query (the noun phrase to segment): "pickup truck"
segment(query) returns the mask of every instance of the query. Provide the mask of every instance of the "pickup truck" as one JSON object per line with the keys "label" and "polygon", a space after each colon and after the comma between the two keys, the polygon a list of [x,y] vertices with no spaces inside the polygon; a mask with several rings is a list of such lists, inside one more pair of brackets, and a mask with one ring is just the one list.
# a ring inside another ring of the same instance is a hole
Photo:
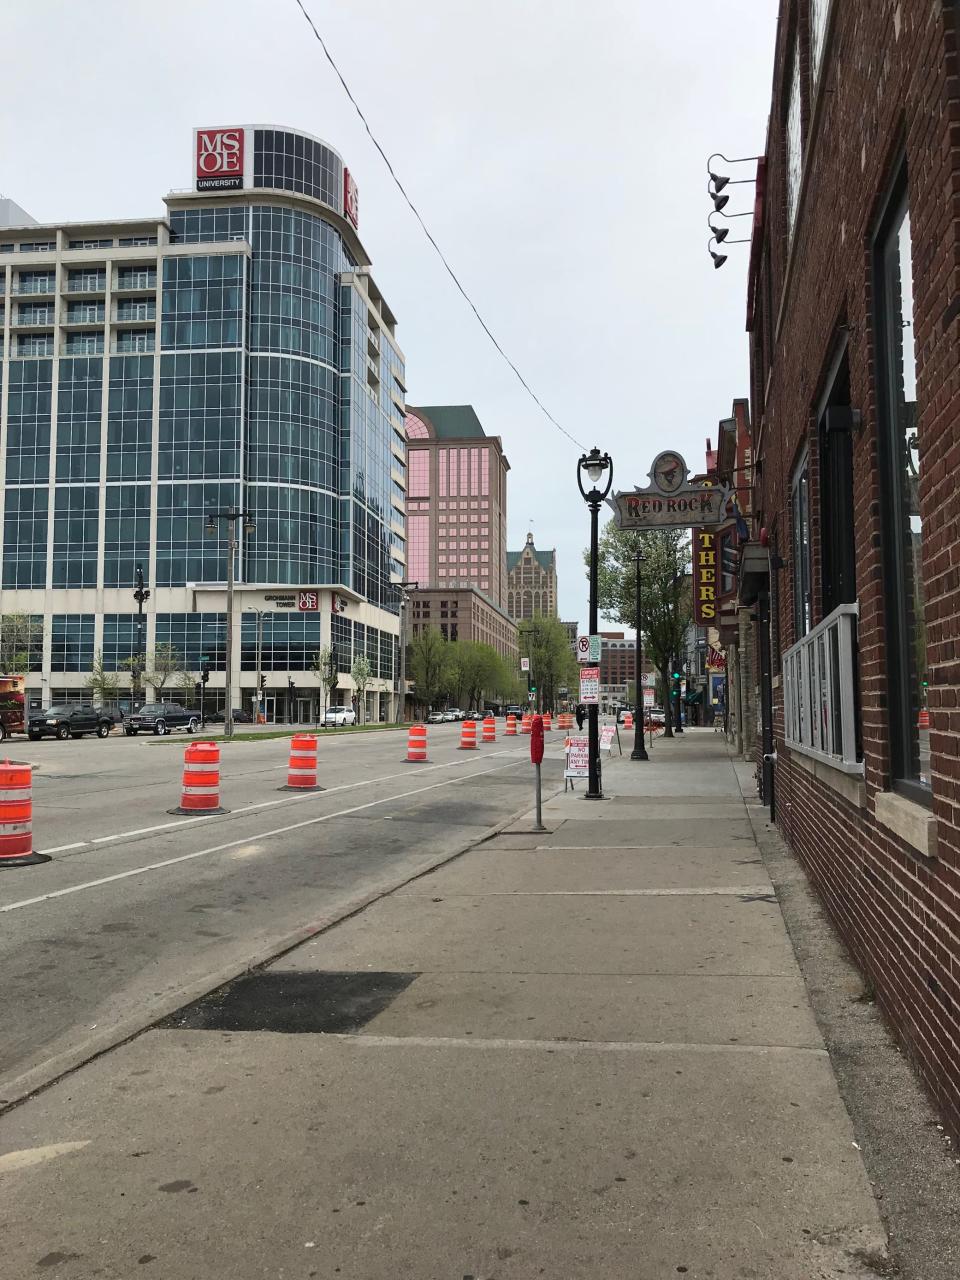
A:
{"label": "pickup truck", "polygon": [[98,708],[76,704],[58,704],[30,713],[27,725],[27,733],[30,740],[36,741],[45,736],[52,736],[64,741],[69,738],[77,739],[85,734],[95,733],[102,738],[107,737],[113,727],[113,721],[108,712]]}
{"label": "pickup truck", "polygon": [[196,712],[187,710],[177,703],[169,702],[145,704],[124,719],[124,735],[135,736],[139,732],[150,732],[161,737],[174,729],[180,728],[190,733],[196,733],[200,726],[199,716]]}

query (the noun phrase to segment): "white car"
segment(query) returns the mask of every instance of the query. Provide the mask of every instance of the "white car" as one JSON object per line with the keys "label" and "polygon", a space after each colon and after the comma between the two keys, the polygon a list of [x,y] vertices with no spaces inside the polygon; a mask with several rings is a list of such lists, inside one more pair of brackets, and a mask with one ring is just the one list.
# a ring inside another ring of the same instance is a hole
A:
{"label": "white car", "polygon": [[331,725],[335,726],[354,725],[356,721],[356,716],[354,711],[351,707],[339,706],[327,708],[324,717],[324,725],[327,726]]}
{"label": "white car", "polygon": [[448,717],[444,712],[438,711],[431,711],[427,717],[427,724],[437,724],[445,722]]}

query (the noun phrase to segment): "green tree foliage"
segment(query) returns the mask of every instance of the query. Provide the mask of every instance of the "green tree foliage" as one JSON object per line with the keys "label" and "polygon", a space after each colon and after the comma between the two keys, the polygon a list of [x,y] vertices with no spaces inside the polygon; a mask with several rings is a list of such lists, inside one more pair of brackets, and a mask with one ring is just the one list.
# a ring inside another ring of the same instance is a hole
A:
{"label": "green tree foliage", "polygon": [[104,706],[116,700],[119,692],[119,682],[116,674],[106,671],[104,667],[102,651],[98,651],[94,660],[91,675],[84,681],[84,687],[91,691],[95,703],[99,706]]}
{"label": "green tree foliage", "polygon": [[535,701],[538,708],[551,710],[557,705],[560,696],[558,690],[563,687],[574,689],[578,678],[577,662],[572,652],[566,630],[558,619],[542,614],[519,623],[519,647],[521,656],[530,658],[531,680],[537,691]]}
{"label": "green tree foliage", "polygon": [[423,709],[433,708],[447,689],[449,666],[449,644],[442,636],[438,627],[425,627],[409,642],[407,670],[414,685],[416,702]]}
{"label": "green tree foliage", "polygon": [[372,675],[371,665],[367,657],[363,655],[359,655],[354,658],[351,670],[351,677],[356,688],[358,697],[358,709],[360,714],[359,719],[362,724],[365,717],[365,692]]}
{"label": "green tree foliage", "polygon": [[137,653],[121,661],[120,665],[122,669],[130,674],[131,684],[131,697],[134,702],[142,700],[143,692],[142,685],[145,666],[145,655]]}
{"label": "green tree foliage", "polygon": [[174,646],[165,643],[156,645],[153,655],[152,668],[145,674],[144,679],[152,685],[158,698],[172,678],[185,670],[182,656]]}
{"label": "green tree foliage", "polygon": [[[636,551],[642,552],[640,629],[643,637],[644,653],[658,670],[663,689],[671,690],[671,662],[685,651],[687,631],[692,617],[692,596],[689,576],[690,546],[689,531],[681,529],[620,531],[611,519],[604,528],[599,539],[598,598],[600,612],[624,625],[636,628]],[[673,735],[668,715],[664,736]],[[589,568],[589,552],[585,552],[585,561]]]}
{"label": "green tree foliage", "polygon": [[310,662],[310,670],[318,679],[325,692],[325,707],[331,702],[333,693],[339,685],[339,673],[333,660],[333,648],[327,644],[314,654]]}
{"label": "green tree foliage", "polygon": [[0,616],[0,673],[26,675],[29,667],[32,651],[42,644],[43,632],[42,624],[33,620],[30,615],[23,613],[7,613]]}

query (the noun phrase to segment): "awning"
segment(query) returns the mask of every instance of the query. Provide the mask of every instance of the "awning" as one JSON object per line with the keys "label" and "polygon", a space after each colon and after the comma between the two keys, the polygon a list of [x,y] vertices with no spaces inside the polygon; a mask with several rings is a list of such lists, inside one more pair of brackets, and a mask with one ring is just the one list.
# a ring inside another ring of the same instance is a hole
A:
{"label": "awning", "polygon": [[767,589],[769,581],[769,556],[768,549],[756,543],[747,543],[742,550],[738,579],[738,587],[739,601],[741,605],[753,605],[762,591]]}

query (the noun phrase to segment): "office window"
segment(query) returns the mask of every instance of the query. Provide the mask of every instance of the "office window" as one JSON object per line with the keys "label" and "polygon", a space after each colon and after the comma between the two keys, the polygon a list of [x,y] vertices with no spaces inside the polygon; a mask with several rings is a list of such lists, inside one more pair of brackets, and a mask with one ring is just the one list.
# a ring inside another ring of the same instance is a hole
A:
{"label": "office window", "polygon": [[82,239],[69,241],[69,249],[73,250],[77,249],[86,250],[94,249],[109,248],[113,246],[113,242],[112,238],[107,238],[103,239]]}
{"label": "office window", "polygon": [[921,465],[916,412],[916,371],[910,219],[905,171],[894,186],[875,244],[875,293],[877,300],[877,329],[879,432],[883,470],[884,512],[885,597],[887,606],[890,737],[893,780],[895,788],[929,804],[930,770],[929,729],[919,729],[919,713],[926,708],[927,673],[924,583],[922,573],[922,523],[919,498]]}
{"label": "office window", "polygon": [[68,274],[67,288],[68,292],[104,292],[106,285],[106,271],[102,268],[80,268],[70,270]]}
{"label": "office window", "polygon": [[3,586],[7,588],[23,587],[42,588],[46,586],[46,552],[48,525],[48,488],[17,488],[9,487],[5,496],[4,511]]}
{"label": "office window", "polygon": [[111,672],[122,672],[130,669],[124,665],[127,659],[144,651],[146,627],[146,615],[142,620],[143,638],[141,638],[137,614],[120,615],[107,613],[104,617],[102,653],[104,670]]}
{"label": "office window", "polygon": [[812,624],[810,541],[809,476],[809,459],[805,452],[793,475],[791,490],[791,507],[793,547],[791,561],[793,596],[794,639],[798,640],[810,631]]}
{"label": "office window", "polygon": [[99,490],[95,485],[77,485],[57,488],[55,496],[52,583],[55,588],[72,587],[96,587],[97,581]]}
{"label": "office window", "polygon": [[212,670],[225,670],[225,656],[226,624],[225,615],[217,613],[158,613],[156,621],[156,645],[170,645],[180,657],[187,671],[199,672],[201,655],[206,657]]}
{"label": "office window", "polygon": [[[95,481],[99,478],[100,460],[102,387],[102,360],[82,359],[61,359],[59,371],[56,458],[56,477],[58,481]],[[77,338],[99,337],[102,345],[102,334],[94,335],[72,335]],[[71,339],[68,339],[67,352],[71,352]]]}
{"label": "office window", "polygon": [[52,617],[51,671],[56,672],[87,672],[92,669],[94,653],[94,635],[95,615],[56,615]]}
{"label": "office window", "polygon": [[785,124],[786,202],[788,236],[792,236],[797,214],[802,172],[801,97],[799,45],[795,36],[791,62],[790,79]]}
{"label": "office window", "polygon": [[157,244],[157,236],[142,235],[144,236],[121,237],[119,240],[119,247],[140,247],[153,246]]}

